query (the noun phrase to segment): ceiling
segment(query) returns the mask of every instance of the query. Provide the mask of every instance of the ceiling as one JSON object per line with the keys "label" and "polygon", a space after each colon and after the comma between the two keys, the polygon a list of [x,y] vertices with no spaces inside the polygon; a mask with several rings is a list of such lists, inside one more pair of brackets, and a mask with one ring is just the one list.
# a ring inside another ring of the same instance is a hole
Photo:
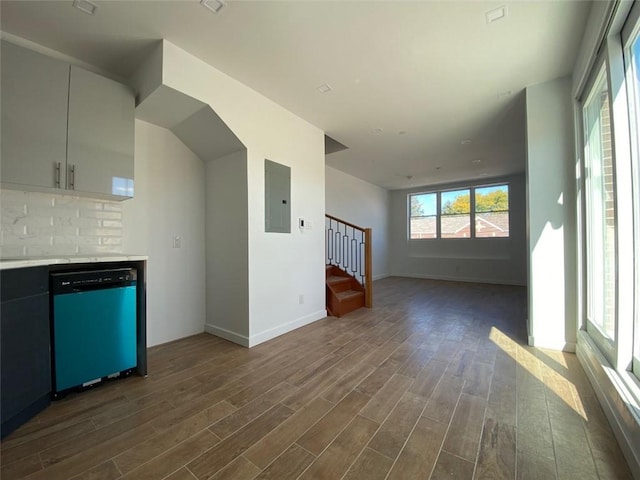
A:
{"label": "ceiling", "polygon": [[[233,1],[215,15],[195,0],[166,1],[92,0],[98,8],[92,17],[72,7],[72,1],[1,1],[1,30],[82,60],[126,79],[162,37],[257,91],[325,131],[330,137],[349,148],[326,156],[326,164],[382,187],[393,189],[504,175],[524,171],[524,87],[571,74],[591,3],[565,0],[524,2],[442,1]],[[488,24],[486,13],[504,4],[506,16]],[[322,94],[317,87],[327,84],[332,90]]]}

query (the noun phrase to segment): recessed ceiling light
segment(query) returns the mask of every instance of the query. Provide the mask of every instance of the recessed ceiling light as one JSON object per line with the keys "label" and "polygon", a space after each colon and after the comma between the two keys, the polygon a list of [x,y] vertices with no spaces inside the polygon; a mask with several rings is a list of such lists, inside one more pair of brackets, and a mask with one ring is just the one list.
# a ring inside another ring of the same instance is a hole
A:
{"label": "recessed ceiling light", "polygon": [[380,135],[383,131],[383,129],[381,128],[375,128],[370,131],[370,133],[373,135]]}
{"label": "recessed ceiling light", "polygon": [[226,8],[226,3],[222,0],[201,0],[201,5],[202,5],[209,10],[215,14],[219,13],[225,6]]}
{"label": "recessed ceiling light", "polygon": [[463,145],[467,145],[471,143],[471,140],[469,139],[465,139],[460,142]]}
{"label": "recessed ceiling light", "polygon": [[474,164],[478,164],[482,162],[482,159],[478,159],[480,158],[476,159],[473,159],[472,162]]}
{"label": "recessed ceiling light", "polygon": [[330,85],[325,83],[317,87],[317,90],[322,93],[327,93],[331,91],[332,91],[332,87]]}
{"label": "recessed ceiling light", "polygon": [[499,20],[503,19],[507,14],[507,8],[505,4],[499,7],[486,12],[485,15],[487,24],[490,24]]}
{"label": "recessed ceiling light", "polygon": [[83,12],[87,14],[92,15],[96,12],[98,6],[94,4],[87,0],[74,0],[73,2],[73,6]]}

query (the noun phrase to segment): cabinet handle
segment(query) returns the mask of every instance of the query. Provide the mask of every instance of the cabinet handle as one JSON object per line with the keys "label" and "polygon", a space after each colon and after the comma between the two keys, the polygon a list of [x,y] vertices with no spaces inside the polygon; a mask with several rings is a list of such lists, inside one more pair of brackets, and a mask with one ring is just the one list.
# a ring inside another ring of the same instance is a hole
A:
{"label": "cabinet handle", "polygon": [[70,165],[69,168],[70,179],[69,184],[69,188],[72,190],[76,189],[75,188],[75,165]]}
{"label": "cabinet handle", "polygon": [[60,188],[61,172],[61,164],[62,163],[59,162],[55,163],[55,177],[54,181],[55,185],[56,188]]}

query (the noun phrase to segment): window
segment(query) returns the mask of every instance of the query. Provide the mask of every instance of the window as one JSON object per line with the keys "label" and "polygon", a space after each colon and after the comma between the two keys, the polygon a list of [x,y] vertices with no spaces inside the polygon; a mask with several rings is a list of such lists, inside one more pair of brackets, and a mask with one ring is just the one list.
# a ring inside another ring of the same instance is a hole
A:
{"label": "window", "polygon": [[[634,224],[635,274],[635,305],[633,335],[633,351],[632,370],[636,376],[640,378],[640,237],[640,23],[631,16],[628,25],[623,32],[623,40],[626,44],[624,53],[625,59],[627,90],[630,118],[632,174],[633,180]],[[636,7],[636,17],[640,8]]]}
{"label": "window", "polygon": [[640,2],[608,2],[609,9],[600,16],[601,26],[606,25],[602,41],[596,48],[597,54],[586,62],[590,66],[588,71],[574,72],[579,86],[588,74],[577,99],[576,115],[581,119],[576,125],[581,148],[576,152],[580,162],[579,179],[579,239],[580,268],[581,326],[577,347],[591,367],[584,370],[600,392],[603,406],[614,423],[620,426],[621,441],[636,457],[640,452],[639,444],[632,437],[640,423],[629,418],[640,419],[640,138]]}
{"label": "window", "polygon": [[441,192],[441,215],[440,219],[441,229],[441,238],[471,238],[470,214],[471,210],[470,203],[470,189]]}
{"label": "window", "polygon": [[627,392],[640,402],[640,320],[640,5],[636,2],[619,9],[621,29],[608,32],[601,46],[580,101],[580,111],[582,118],[583,166],[582,213],[582,264],[584,268],[584,313],[583,324],[589,336],[616,373],[620,385],[629,386]]}
{"label": "window", "polygon": [[474,187],[436,192],[409,194],[409,239],[464,238],[484,238],[509,237],[509,188],[507,184],[499,185]]}
{"label": "window", "polygon": [[583,107],[585,156],[586,189],[587,309],[587,330],[606,351],[609,347],[602,342],[614,340],[615,334],[616,257],[615,244],[616,237],[613,163],[609,97],[606,71],[603,65]]}
{"label": "window", "polygon": [[437,194],[433,193],[425,194],[410,195],[410,238],[414,239],[433,238],[437,238],[437,204]]}
{"label": "window", "polygon": [[480,238],[493,237],[509,237],[509,207],[508,188],[505,184],[500,186],[484,187],[475,189],[475,227],[476,237]]}

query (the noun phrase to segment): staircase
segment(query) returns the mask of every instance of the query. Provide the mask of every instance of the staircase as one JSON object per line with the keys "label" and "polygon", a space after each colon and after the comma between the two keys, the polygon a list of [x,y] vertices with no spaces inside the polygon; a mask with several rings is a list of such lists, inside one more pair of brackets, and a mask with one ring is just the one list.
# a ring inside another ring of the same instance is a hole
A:
{"label": "staircase", "polygon": [[362,307],[372,308],[372,228],[363,228],[327,214],[325,220],[326,243],[325,248],[326,278],[326,296],[327,310],[329,314],[338,317]]}
{"label": "staircase", "polygon": [[337,266],[331,265],[326,265],[326,295],[327,309],[329,314],[336,317],[340,317],[365,306],[365,288],[353,277]]}

